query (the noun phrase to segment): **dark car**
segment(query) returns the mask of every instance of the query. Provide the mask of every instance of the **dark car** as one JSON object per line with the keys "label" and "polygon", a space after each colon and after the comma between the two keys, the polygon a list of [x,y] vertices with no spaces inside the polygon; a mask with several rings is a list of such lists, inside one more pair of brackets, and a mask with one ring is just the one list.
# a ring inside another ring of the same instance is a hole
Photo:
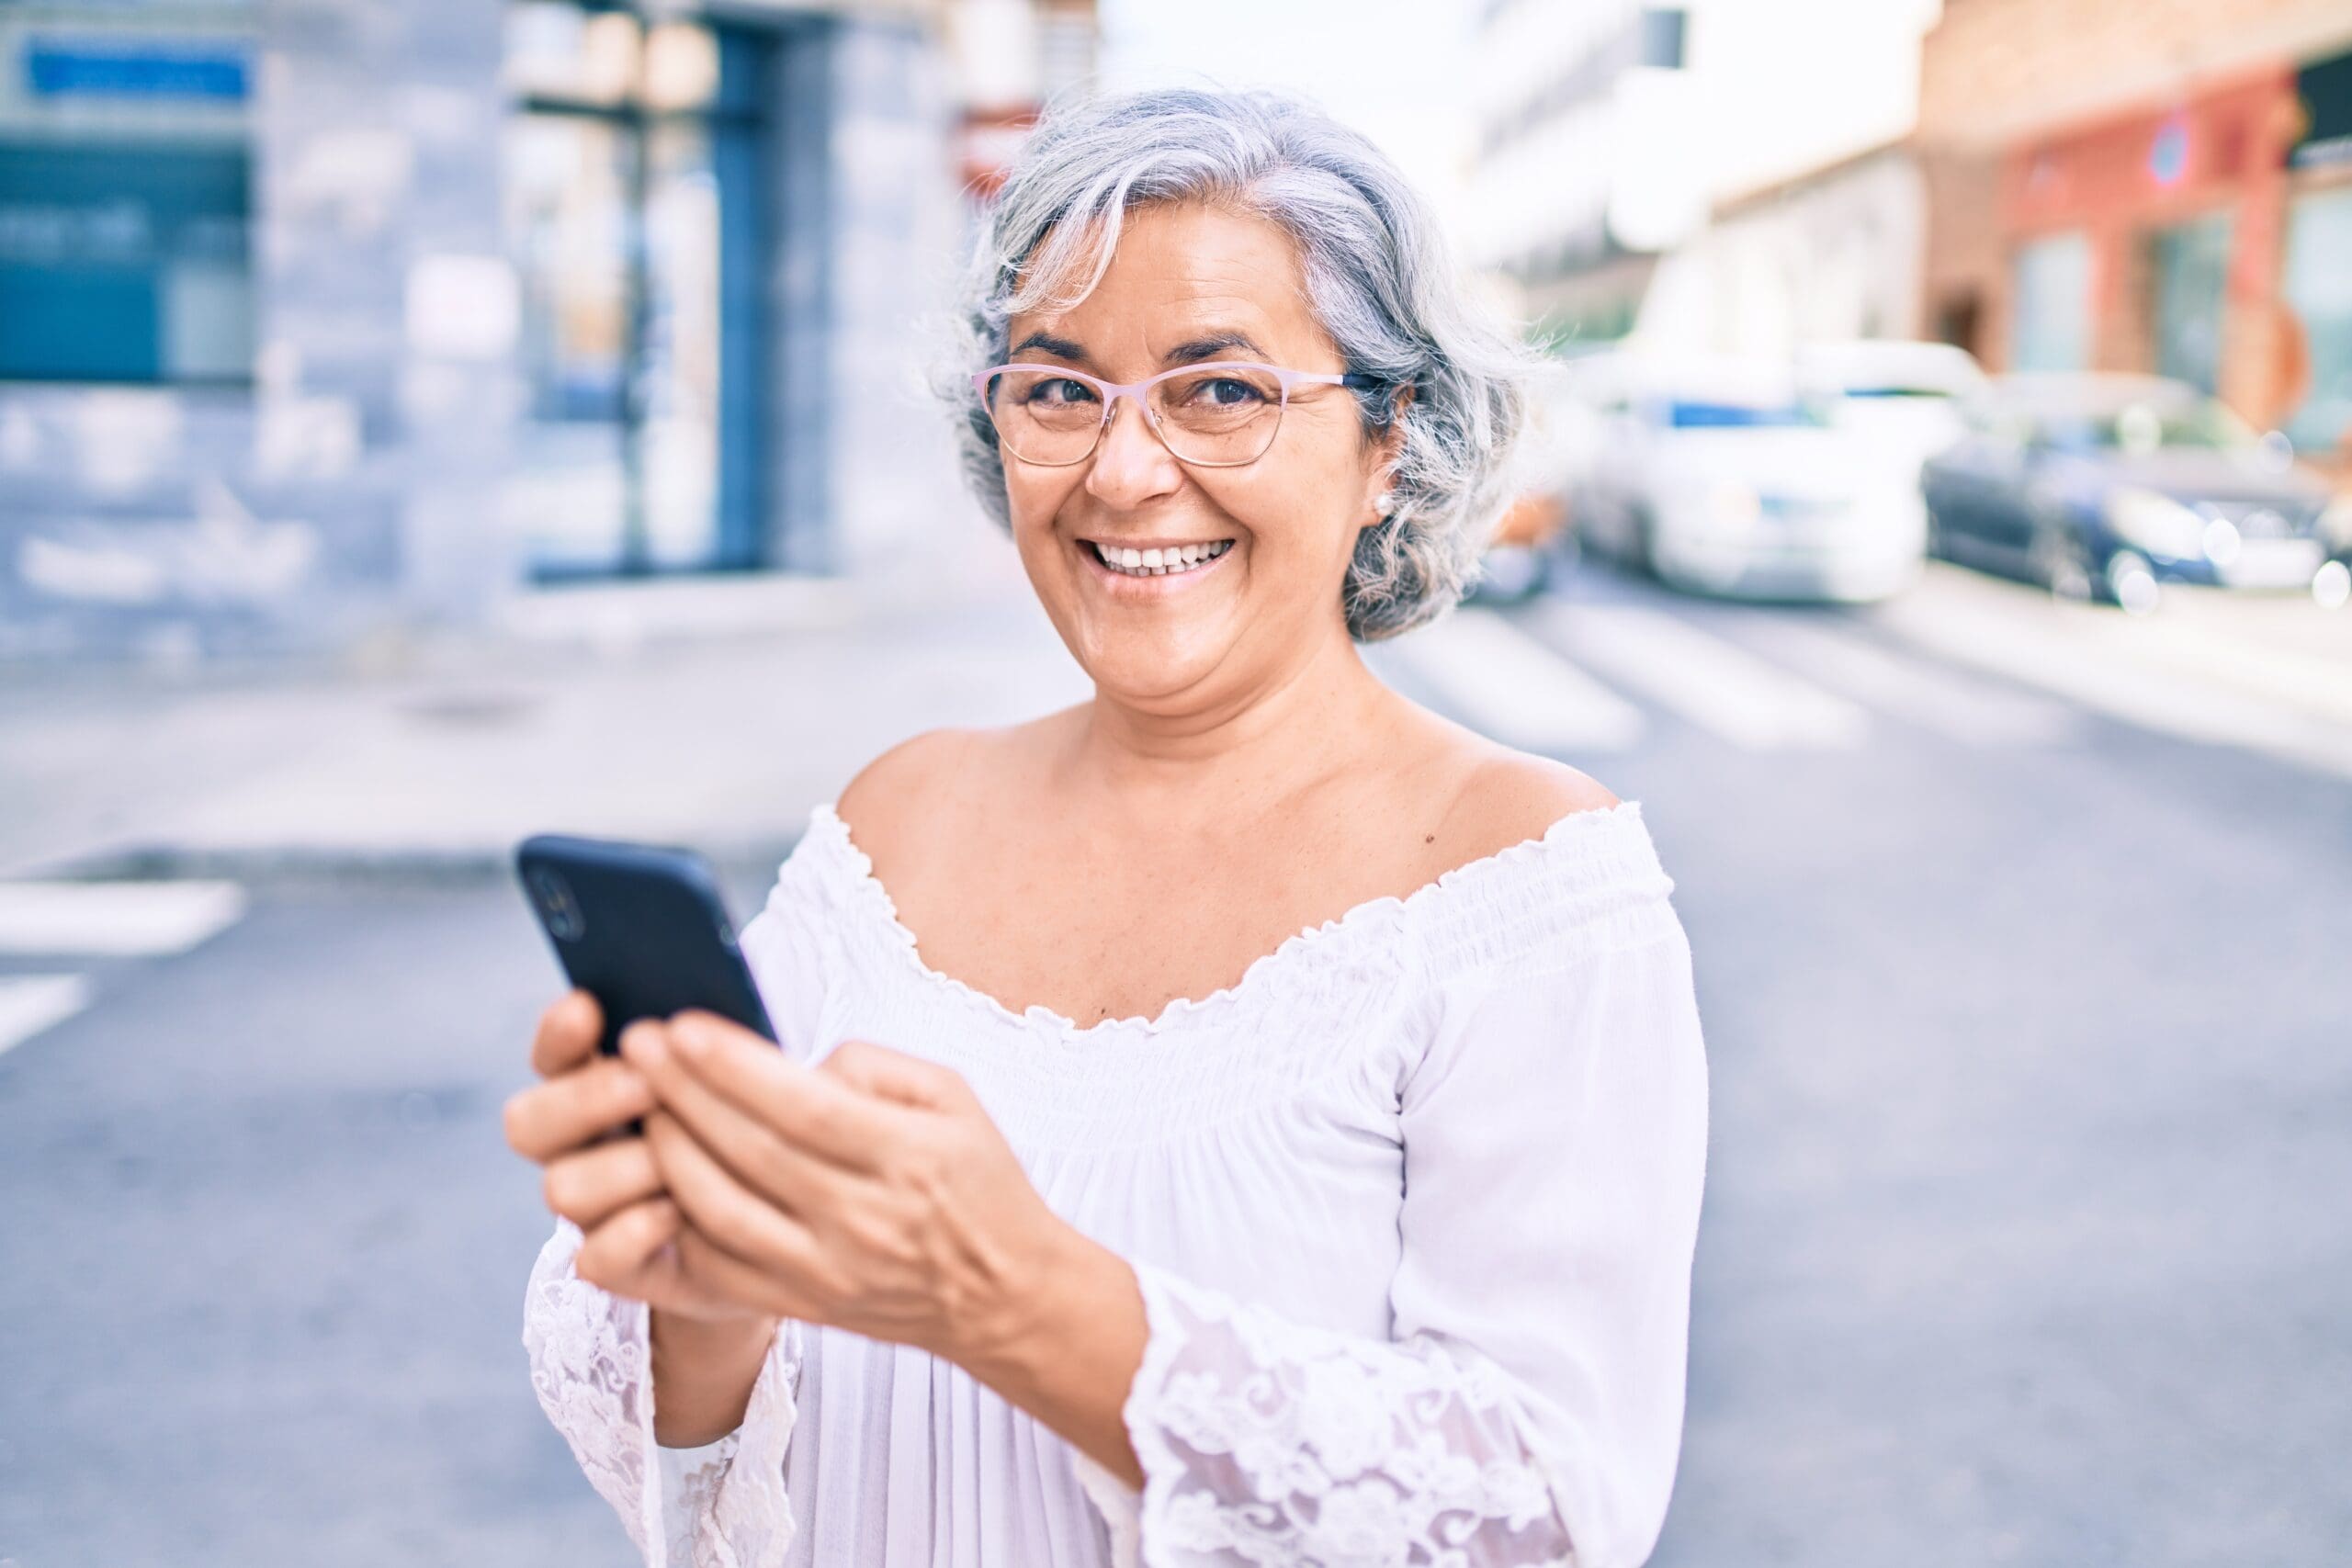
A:
{"label": "dark car", "polygon": [[2352,505],[2335,503],[2324,479],[2294,463],[2282,437],[2258,437],[2222,405],[2184,383],[2144,376],[2019,375],[1998,378],[1970,415],[1971,434],[1924,465],[1921,479],[1934,555],[2045,584],[2064,597],[2101,599],[2137,612],[2154,607],[2162,581],[2306,590],[2326,602],[2339,599],[2352,539]]}

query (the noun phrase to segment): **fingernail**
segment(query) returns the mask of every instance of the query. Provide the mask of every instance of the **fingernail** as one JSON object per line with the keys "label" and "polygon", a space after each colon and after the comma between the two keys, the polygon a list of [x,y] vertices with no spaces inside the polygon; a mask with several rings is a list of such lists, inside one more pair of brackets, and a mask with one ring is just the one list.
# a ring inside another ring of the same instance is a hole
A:
{"label": "fingernail", "polygon": [[708,1043],[699,1028],[690,1023],[683,1024],[673,1024],[671,1039],[679,1054],[690,1060],[699,1061],[706,1053]]}
{"label": "fingernail", "polygon": [[623,1032],[620,1043],[622,1053],[625,1058],[641,1066],[660,1063],[663,1053],[663,1041],[658,1032],[642,1024],[637,1024]]}

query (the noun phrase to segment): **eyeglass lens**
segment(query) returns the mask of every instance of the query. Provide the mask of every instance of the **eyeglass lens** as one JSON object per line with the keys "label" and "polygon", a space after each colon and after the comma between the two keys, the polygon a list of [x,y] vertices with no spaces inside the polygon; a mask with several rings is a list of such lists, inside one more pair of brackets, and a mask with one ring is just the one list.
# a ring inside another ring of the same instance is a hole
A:
{"label": "eyeglass lens", "polygon": [[[1227,365],[1173,376],[1154,385],[1147,394],[1153,421],[1171,451],[1182,459],[1204,465],[1237,465],[1255,460],[1270,447],[1282,413],[1283,399],[1280,378],[1262,367]],[[989,382],[988,406],[1001,442],[1021,459],[1043,465],[1070,464],[1082,459],[1093,449],[1104,423],[1098,388],[1064,371],[1043,367],[1000,371]]]}

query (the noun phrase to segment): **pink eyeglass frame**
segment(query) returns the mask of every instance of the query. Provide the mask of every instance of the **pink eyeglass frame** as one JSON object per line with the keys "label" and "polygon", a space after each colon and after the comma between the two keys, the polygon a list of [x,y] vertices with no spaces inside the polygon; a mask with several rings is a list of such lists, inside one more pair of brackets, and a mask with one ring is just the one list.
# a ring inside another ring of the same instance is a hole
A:
{"label": "pink eyeglass frame", "polygon": [[1013,456],[1031,467],[1068,467],[1087,461],[1093,456],[1113,419],[1118,399],[1132,399],[1152,433],[1178,461],[1194,467],[1243,467],[1261,459],[1266,452],[1236,462],[1209,463],[1185,457],[1168,443],[1144,393],[1160,382],[1178,376],[1216,370],[1249,370],[1268,373],[1276,378],[1283,393],[1277,415],[1285,411],[1295,385],[1340,386],[1358,390],[1377,389],[1382,380],[1367,373],[1317,373],[1284,368],[1258,362],[1214,361],[1176,367],[1133,384],[1112,383],[1100,377],[1058,366],[1032,363],[1004,364],[978,373],[971,378],[976,396],[995,426],[987,384],[999,374],[1010,371],[1042,372],[1084,382],[1099,390],[1104,412],[1089,448],[1079,457],[1060,463],[1039,463],[1013,452]]}

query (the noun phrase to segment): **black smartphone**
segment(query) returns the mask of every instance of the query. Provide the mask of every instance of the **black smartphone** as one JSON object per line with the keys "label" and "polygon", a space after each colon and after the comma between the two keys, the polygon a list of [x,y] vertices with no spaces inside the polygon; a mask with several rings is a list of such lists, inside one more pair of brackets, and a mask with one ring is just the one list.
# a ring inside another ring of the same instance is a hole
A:
{"label": "black smartphone", "polygon": [[776,1038],[709,863],[693,851],[545,833],[525,840],[516,850],[516,868],[525,892],[572,985],[594,994],[604,1014],[600,1051],[616,1055],[620,1032],[631,1021],[695,1008],[724,1017],[773,1041]]}

